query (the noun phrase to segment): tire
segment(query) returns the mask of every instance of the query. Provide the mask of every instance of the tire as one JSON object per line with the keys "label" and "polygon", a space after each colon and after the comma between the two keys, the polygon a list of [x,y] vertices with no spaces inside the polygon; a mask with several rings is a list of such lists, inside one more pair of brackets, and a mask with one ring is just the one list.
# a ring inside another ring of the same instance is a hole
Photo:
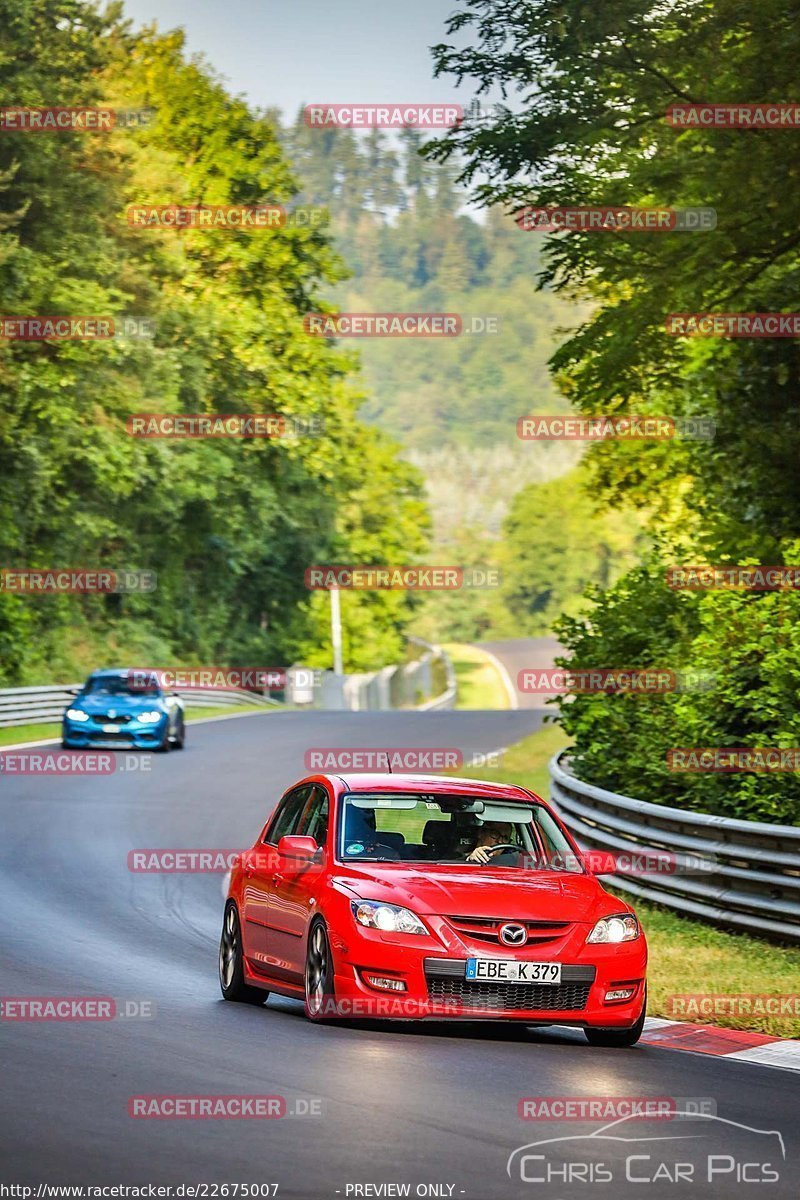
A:
{"label": "tire", "polygon": [[169,753],[171,746],[169,735],[169,725],[167,724],[162,740],[155,748],[155,753]]}
{"label": "tire", "polygon": [[643,1031],[646,1016],[647,1000],[646,988],[640,1016],[635,1024],[627,1029],[599,1028],[585,1028],[584,1032],[588,1042],[593,1046],[622,1048],[634,1046],[639,1040]]}
{"label": "tire", "polygon": [[329,941],[324,921],[319,917],[313,923],[309,931],[304,977],[305,989],[305,1012],[309,1020],[321,1023],[332,1016],[335,1008],[335,997],[333,983],[333,965]]}
{"label": "tire", "polygon": [[179,732],[179,736],[177,736],[173,744],[173,748],[176,750],[183,750],[185,746],[185,736],[186,738],[185,722],[181,721]]}
{"label": "tire", "polygon": [[219,953],[219,976],[221,992],[225,1000],[260,1005],[265,1002],[269,993],[265,990],[245,984],[242,952],[242,944],[239,919],[236,905],[230,901],[225,908]]}

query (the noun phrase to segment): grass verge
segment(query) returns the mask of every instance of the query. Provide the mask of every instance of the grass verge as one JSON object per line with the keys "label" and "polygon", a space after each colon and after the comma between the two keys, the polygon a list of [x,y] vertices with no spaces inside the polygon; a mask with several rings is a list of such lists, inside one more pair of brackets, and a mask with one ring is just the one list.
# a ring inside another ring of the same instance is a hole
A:
{"label": "grass verge", "polygon": [[[789,996],[797,998],[800,993],[800,948],[782,947],[749,935],[728,932],[706,923],[678,915],[665,907],[631,899],[645,930],[650,952],[648,979],[648,1011],[650,1016],[766,1033],[778,1037],[800,1037],[800,1016],[782,1016],[753,1012],[731,1016],[724,1013],[701,1013],[680,1001],[679,997],[742,996],[747,998]],[[456,773],[498,782],[519,783],[546,797],[550,795],[547,764],[554,753],[569,743],[559,726],[549,724],[506,750],[499,770],[475,768]]]}
{"label": "grass verge", "polygon": [[509,709],[509,698],[501,676],[491,658],[477,646],[450,642],[442,647],[452,660],[456,676],[457,688],[456,709]]}
{"label": "grass verge", "polygon": [[[61,723],[51,723],[49,724],[34,724],[0,729],[0,747],[27,742],[36,742],[50,739],[61,740]],[[216,717],[234,714],[279,711],[285,710],[284,706],[238,705],[223,705],[210,708],[186,709],[187,724],[202,718]]]}

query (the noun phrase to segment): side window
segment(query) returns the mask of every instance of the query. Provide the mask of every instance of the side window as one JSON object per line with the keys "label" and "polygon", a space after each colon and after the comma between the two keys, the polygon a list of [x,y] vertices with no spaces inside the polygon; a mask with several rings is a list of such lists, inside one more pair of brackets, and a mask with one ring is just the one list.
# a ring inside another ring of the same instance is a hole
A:
{"label": "side window", "polygon": [[263,839],[265,843],[276,844],[283,836],[295,834],[311,790],[311,786],[307,785],[288,793],[279,803]]}
{"label": "side window", "polygon": [[329,804],[327,792],[319,786],[314,786],[312,797],[307,806],[299,828],[297,832],[302,835],[313,837],[319,846],[323,846],[327,839]]}

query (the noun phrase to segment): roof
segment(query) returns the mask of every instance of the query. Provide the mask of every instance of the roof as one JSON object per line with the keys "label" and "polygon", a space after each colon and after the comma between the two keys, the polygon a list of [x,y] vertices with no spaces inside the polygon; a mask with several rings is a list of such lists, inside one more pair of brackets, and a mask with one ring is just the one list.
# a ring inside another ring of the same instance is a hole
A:
{"label": "roof", "polygon": [[384,773],[344,774],[325,774],[314,778],[323,778],[333,783],[342,782],[348,791],[359,792],[381,791],[398,793],[411,791],[432,794],[459,794],[529,803],[532,795],[520,786],[452,776]]}

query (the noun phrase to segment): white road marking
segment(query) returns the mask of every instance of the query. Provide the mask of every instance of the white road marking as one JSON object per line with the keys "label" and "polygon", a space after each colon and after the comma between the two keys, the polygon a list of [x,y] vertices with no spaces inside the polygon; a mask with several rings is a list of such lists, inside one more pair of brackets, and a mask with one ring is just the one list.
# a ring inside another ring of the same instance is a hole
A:
{"label": "white road marking", "polygon": [[515,710],[519,709],[519,701],[517,693],[507,669],[497,656],[484,647],[476,644],[476,648],[483,654],[490,659],[501,677],[502,682],[508,696],[510,709]]}

